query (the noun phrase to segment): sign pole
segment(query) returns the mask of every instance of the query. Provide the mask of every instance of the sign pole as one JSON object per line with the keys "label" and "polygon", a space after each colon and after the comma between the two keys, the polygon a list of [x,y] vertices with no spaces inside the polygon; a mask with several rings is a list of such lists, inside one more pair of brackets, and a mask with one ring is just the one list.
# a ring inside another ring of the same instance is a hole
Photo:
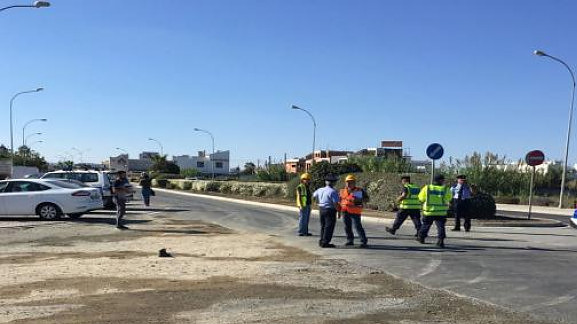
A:
{"label": "sign pole", "polygon": [[435,160],[432,160],[431,176],[431,184],[433,184],[434,177],[435,171]]}
{"label": "sign pole", "polygon": [[530,184],[529,203],[528,220],[532,219],[531,218],[532,202],[533,191],[534,183],[534,179],[536,170],[536,166],[532,166],[533,171],[532,169]]}

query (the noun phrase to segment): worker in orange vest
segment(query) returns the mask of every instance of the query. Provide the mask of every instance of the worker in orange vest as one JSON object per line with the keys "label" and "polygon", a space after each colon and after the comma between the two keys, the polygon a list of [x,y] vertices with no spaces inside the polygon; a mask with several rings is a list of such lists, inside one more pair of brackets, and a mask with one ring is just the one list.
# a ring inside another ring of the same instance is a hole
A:
{"label": "worker in orange vest", "polygon": [[354,236],[352,228],[353,222],[357,233],[361,241],[360,248],[367,248],[367,238],[363,227],[361,223],[361,215],[363,208],[363,204],[369,200],[369,198],[365,190],[356,186],[356,176],[350,174],[345,177],[346,186],[340,190],[339,197],[340,195],[340,204],[339,219],[342,213],[345,229],[347,239],[346,246],[350,246],[354,245]]}

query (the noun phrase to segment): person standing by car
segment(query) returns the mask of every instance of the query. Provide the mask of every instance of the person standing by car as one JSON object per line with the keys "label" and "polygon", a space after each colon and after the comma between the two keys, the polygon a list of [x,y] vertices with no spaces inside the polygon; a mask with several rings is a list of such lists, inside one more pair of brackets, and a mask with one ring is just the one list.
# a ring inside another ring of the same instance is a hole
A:
{"label": "person standing by car", "polygon": [[305,173],[300,176],[300,182],[296,189],[296,202],[299,209],[299,215],[298,236],[309,236],[313,235],[308,231],[309,220],[311,211],[311,195],[310,184],[311,177],[309,173]]}
{"label": "person standing by car", "polygon": [[150,204],[150,198],[153,194],[153,191],[151,187],[151,180],[148,174],[146,173],[142,173],[140,182],[138,183],[141,187],[141,192],[145,206],[149,206]]}
{"label": "person standing by car", "polygon": [[343,219],[345,226],[345,230],[347,239],[346,246],[350,246],[354,245],[354,236],[352,228],[353,222],[361,243],[360,248],[366,248],[368,247],[367,243],[368,241],[363,227],[361,223],[361,215],[363,208],[363,204],[369,200],[369,198],[365,190],[356,186],[356,177],[350,173],[345,179],[346,184],[344,188],[340,190],[340,207],[343,214]]}
{"label": "person standing by car", "polygon": [[[336,217],[339,206],[339,194],[333,187],[335,182],[338,180],[336,176],[332,175],[328,175],[325,179],[325,187],[317,189],[313,194],[313,196],[319,205],[321,229],[319,241],[319,246],[323,248],[333,248],[336,246],[330,243],[332,238],[336,222]],[[340,218],[340,211],[339,216]]]}
{"label": "person standing by car", "polygon": [[126,209],[127,195],[132,194],[132,189],[130,184],[126,176],[126,171],[119,171],[117,174],[117,178],[114,182],[112,187],[116,205],[117,212],[116,213],[116,229],[128,229],[126,226],[122,225],[122,219],[126,213]]}

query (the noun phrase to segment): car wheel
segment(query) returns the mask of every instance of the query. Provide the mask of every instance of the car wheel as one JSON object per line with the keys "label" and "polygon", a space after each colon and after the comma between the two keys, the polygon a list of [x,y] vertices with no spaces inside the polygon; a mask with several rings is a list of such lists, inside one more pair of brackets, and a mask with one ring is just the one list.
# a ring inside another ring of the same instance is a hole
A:
{"label": "car wheel", "polygon": [[68,214],[67,216],[72,219],[76,219],[80,218],[83,214],[84,213],[76,213],[72,214]]}
{"label": "car wheel", "polygon": [[60,218],[61,214],[62,214],[58,206],[55,205],[51,203],[46,203],[39,205],[37,208],[37,215],[43,220],[55,220],[59,218]]}

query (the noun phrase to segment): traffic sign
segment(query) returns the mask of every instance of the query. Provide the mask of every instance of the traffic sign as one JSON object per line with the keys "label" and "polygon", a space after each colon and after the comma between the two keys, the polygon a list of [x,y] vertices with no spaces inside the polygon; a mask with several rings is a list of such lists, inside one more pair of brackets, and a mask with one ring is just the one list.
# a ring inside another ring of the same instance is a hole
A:
{"label": "traffic sign", "polygon": [[525,159],[526,163],[530,166],[536,166],[542,164],[544,161],[545,157],[543,152],[539,150],[534,150],[527,153]]}
{"label": "traffic sign", "polygon": [[430,159],[435,160],[439,159],[443,156],[444,150],[440,143],[433,143],[428,146],[426,152],[427,155]]}

